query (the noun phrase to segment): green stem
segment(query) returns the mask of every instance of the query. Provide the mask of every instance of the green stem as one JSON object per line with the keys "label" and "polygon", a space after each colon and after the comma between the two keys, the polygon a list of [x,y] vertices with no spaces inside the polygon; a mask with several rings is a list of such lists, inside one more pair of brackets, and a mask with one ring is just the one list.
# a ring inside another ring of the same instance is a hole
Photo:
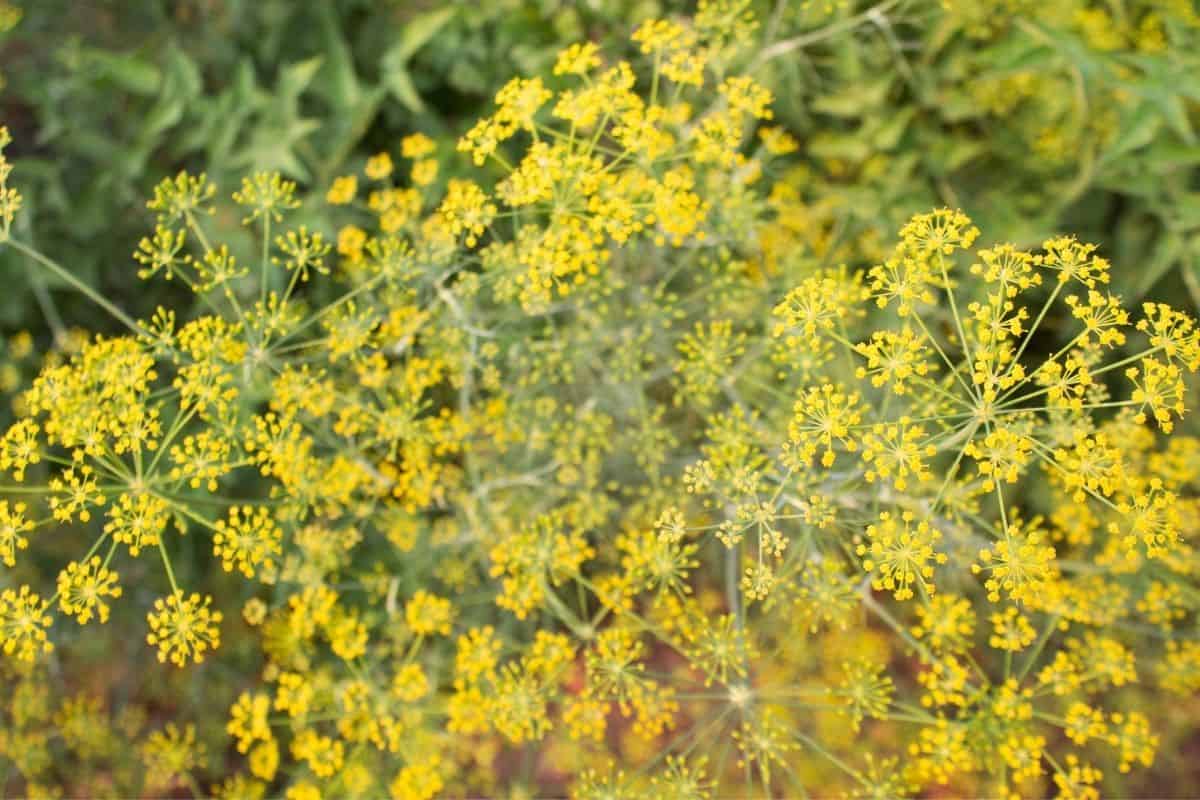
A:
{"label": "green stem", "polygon": [[162,535],[159,535],[158,546],[169,580],[173,593],[180,593],[172,567],[170,560],[167,554]]}
{"label": "green stem", "polygon": [[53,260],[18,240],[10,238],[9,245],[41,265],[84,295],[134,332],[142,336],[151,337],[151,334],[134,319],[112,303],[65,268]]}

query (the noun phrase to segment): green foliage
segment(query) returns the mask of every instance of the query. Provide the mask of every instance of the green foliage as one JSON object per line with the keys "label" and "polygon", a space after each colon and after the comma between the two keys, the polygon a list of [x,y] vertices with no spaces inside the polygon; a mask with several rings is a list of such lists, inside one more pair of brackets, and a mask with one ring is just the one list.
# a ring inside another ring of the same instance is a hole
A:
{"label": "green foliage", "polygon": [[[18,139],[13,151],[26,172],[27,240],[53,248],[81,279],[113,296],[139,296],[147,309],[172,295],[146,294],[130,270],[120,270],[146,226],[146,188],[188,166],[226,184],[246,170],[269,169],[320,188],[340,172],[355,168],[365,156],[417,130],[436,137],[452,134],[514,74],[543,70],[564,42],[615,29],[621,36],[630,22],[660,9],[656,2],[613,2],[583,6],[555,0],[491,0],[442,4],[360,0],[225,0],[221,2],[137,0],[100,4],[49,0],[21,5],[20,21],[0,39],[0,67],[6,80],[0,115]],[[0,277],[9,288],[0,299],[0,322],[11,328],[46,329],[45,305],[35,302],[24,261],[6,254],[0,260]],[[49,283],[62,316],[99,325],[105,321]]]}

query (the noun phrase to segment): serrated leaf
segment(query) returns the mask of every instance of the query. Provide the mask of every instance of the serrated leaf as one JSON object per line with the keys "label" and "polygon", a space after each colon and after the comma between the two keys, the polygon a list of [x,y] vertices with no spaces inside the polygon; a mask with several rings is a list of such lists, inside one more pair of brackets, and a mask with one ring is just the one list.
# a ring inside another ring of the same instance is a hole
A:
{"label": "serrated leaf", "polygon": [[1185,192],[1172,197],[1170,201],[1168,217],[1170,226],[1181,233],[1195,231],[1197,237],[1200,237],[1200,192]]}
{"label": "serrated leaf", "polygon": [[144,139],[151,139],[175,125],[182,119],[185,104],[183,98],[163,96],[142,119],[140,137]]}
{"label": "serrated leaf", "polygon": [[286,128],[276,128],[272,126],[261,126],[255,130],[247,147],[242,150],[234,160],[234,165],[244,169],[265,170],[270,171],[277,170],[287,176],[304,181],[310,180],[310,173],[294,152],[294,146],[318,128],[319,124],[312,120],[298,120]]}

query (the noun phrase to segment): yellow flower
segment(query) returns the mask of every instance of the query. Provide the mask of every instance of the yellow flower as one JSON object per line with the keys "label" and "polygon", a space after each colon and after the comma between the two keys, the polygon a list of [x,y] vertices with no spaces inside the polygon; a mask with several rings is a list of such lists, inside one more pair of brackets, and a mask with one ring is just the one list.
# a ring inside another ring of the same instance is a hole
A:
{"label": "yellow flower", "polygon": [[989,643],[991,647],[1005,651],[1016,652],[1028,647],[1036,639],[1036,632],[1026,617],[1013,606],[1009,606],[1001,613],[992,614],[990,620],[993,627],[993,633],[989,638]]}
{"label": "yellow flower", "polygon": [[933,549],[942,536],[923,519],[914,525],[915,515],[908,511],[902,512],[898,520],[891,512],[881,512],[877,523],[866,528],[867,543],[858,544],[856,551],[863,559],[863,568],[869,572],[879,572],[872,582],[874,589],[892,591],[898,601],[914,597],[912,585],[919,585],[927,595],[935,592],[933,581],[934,565],[947,563],[947,556]]}
{"label": "yellow flower", "polygon": [[277,222],[282,220],[284,211],[299,207],[300,203],[294,196],[296,185],[293,181],[284,180],[278,172],[257,172],[252,177],[243,178],[240,190],[233,193],[233,199],[240,205],[250,208],[250,214],[243,219],[243,224],[247,224],[262,217],[265,221]]}
{"label": "yellow flower", "polygon": [[216,649],[220,644],[219,625],[223,617],[220,611],[209,611],[212,600],[210,596],[201,597],[197,592],[186,597],[182,590],[176,590],[172,595],[155,600],[154,609],[147,616],[150,631],[146,640],[152,647],[156,647],[159,661],[165,663],[168,659],[177,666],[182,667],[190,661],[198,663],[203,661],[207,652]]}
{"label": "yellow flower", "polygon": [[146,767],[146,782],[152,788],[168,788],[175,780],[188,777],[193,770],[206,766],[206,747],[197,741],[195,726],[188,723],[181,731],[177,725],[169,722],[162,730],[151,733],[141,748],[141,758]]}
{"label": "yellow flower", "polygon": [[52,622],[52,618],[47,612],[48,603],[26,585],[22,585],[19,590],[5,589],[0,593],[0,649],[5,655],[21,661],[32,662],[40,655],[51,652],[54,648],[52,643],[48,641],[46,633]]}
{"label": "yellow flower", "polygon": [[387,178],[394,172],[394,166],[389,153],[383,152],[370,157],[367,161],[364,168],[364,173],[368,179],[375,181],[379,181]]}
{"label": "yellow flower", "polygon": [[15,553],[28,547],[28,539],[24,534],[34,529],[34,524],[25,518],[26,504],[22,502],[14,503],[11,508],[7,500],[0,500],[0,562],[10,567],[15,566]]}
{"label": "yellow flower", "polygon": [[273,557],[281,552],[282,531],[274,521],[268,506],[231,506],[227,520],[218,520],[215,525],[215,532],[213,536],[214,555],[221,559],[224,571],[230,571],[236,566],[247,578],[253,578],[260,567],[270,573],[274,566]]}
{"label": "yellow flower", "polygon": [[558,53],[553,70],[554,75],[562,75],[566,74],[583,76],[587,74],[594,68],[600,66],[601,62],[598,56],[598,46],[593,42],[573,43]]}
{"label": "yellow flower", "polygon": [[104,531],[113,537],[115,541],[128,545],[131,556],[138,556],[142,548],[157,546],[169,520],[167,504],[156,496],[147,492],[131,492],[121,494],[107,513],[109,520],[105,525]]}
{"label": "yellow flower", "polygon": [[405,606],[405,618],[409,628],[415,635],[422,636],[437,633],[443,635],[449,635],[453,616],[453,607],[449,600],[437,597],[424,590],[418,590]]}
{"label": "yellow flower", "polygon": [[332,205],[346,205],[353,201],[357,191],[357,177],[353,175],[346,175],[334,179],[326,195],[326,201]]}
{"label": "yellow flower", "polygon": [[230,720],[226,727],[227,733],[236,738],[238,752],[245,754],[256,741],[271,741],[273,737],[268,722],[271,700],[267,694],[243,692],[230,710]]}
{"label": "yellow flower", "polygon": [[71,562],[58,576],[58,593],[60,606],[64,613],[75,616],[80,625],[85,624],[96,614],[102,624],[108,621],[110,609],[103,597],[119,598],[123,590],[118,584],[118,574],[103,566],[100,556],[94,556],[85,563]]}
{"label": "yellow flower", "polygon": [[427,675],[419,664],[407,664],[399,669],[393,679],[391,687],[391,694],[404,702],[413,702],[427,695],[431,689]]}

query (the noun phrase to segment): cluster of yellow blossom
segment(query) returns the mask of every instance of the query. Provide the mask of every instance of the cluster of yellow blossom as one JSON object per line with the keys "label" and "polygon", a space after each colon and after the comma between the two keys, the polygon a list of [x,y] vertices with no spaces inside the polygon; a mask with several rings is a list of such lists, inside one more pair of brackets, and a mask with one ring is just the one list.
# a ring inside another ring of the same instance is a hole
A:
{"label": "cluster of yellow blossom", "polygon": [[[0,438],[0,673],[15,689],[0,704],[0,757],[15,764],[30,795],[55,776],[51,752],[107,765],[127,750],[136,762],[104,771],[115,791],[283,798],[492,796],[508,789],[589,798],[936,794],[1094,798],[1123,773],[1152,765],[1164,739],[1148,699],[1200,688],[1200,647],[1178,633],[1195,627],[1200,440],[1184,432],[1188,376],[1200,367],[1200,332],[1191,316],[1156,302],[1132,310],[1108,290],[1110,266],[1095,246],[1056,236],[1035,250],[989,241],[962,210],[938,209],[909,219],[892,250],[865,241],[873,262],[841,267],[828,218],[770,168],[801,145],[771,121],[771,94],[731,58],[752,28],[744,1],[712,0],[691,20],[648,20],[632,34],[638,58],[609,63],[591,43],[565,49],[547,78],[514,79],[458,145],[477,169],[443,177],[452,152],[417,133],[318,189],[343,226],[325,231],[299,222],[305,191],[275,172],[250,175],[233,195],[256,247],[222,233],[208,178],[182,173],[155,188],[156,230],[134,252],[141,276],[183,283],[199,300],[191,319],[165,308],[140,321],[110,307],[127,333],[84,338],[50,357],[16,402],[17,417]],[[213,694],[190,706],[179,696],[161,727],[81,695],[52,712],[39,687],[77,640],[55,617],[126,631],[122,607],[148,612],[135,629],[149,668],[211,676]],[[58,564],[55,594],[39,594],[31,553],[60,554],[47,540],[81,544]],[[0,229],[7,240],[20,200],[0,159]],[[202,717],[216,699],[228,712],[217,727]]]}

